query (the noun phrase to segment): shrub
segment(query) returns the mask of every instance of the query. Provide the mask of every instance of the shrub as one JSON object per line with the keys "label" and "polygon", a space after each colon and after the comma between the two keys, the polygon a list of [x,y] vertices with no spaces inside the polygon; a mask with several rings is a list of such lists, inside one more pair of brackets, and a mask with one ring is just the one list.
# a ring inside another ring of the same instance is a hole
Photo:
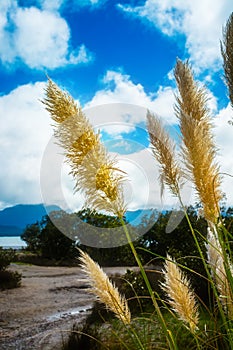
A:
{"label": "shrub", "polygon": [[20,286],[21,282],[21,276],[22,275],[17,272],[15,272],[7,270],[7,267],[10,265],[11,261],[15,260],[16,256],[16,252],[12,249],[6,250],[1,247],[0,248],[0,288],[1,290],[15,288]]}
{"label": "shrub", "polygon": [[1,270],[0,273],[0,288],[1,290],[15,288],[19,287],[21,284],[21,279],[22,275],[16,271],[15,272],[7,270]]}
{"label": "shrub", "polygon": [[62,350],[91,350],[89,349],[96,350],[100,350],[101,346],[98,341],[98,335],[97,328],[88,324],[89,323],[85,323],[84,326],[81,327],[74,324],[70,334],[67,341],[63,343]]}
{"label": "shrub", "polygon": [[4,271],[16,257],[16,254],[14,250],[12,249],[7,250],[0,247],[0,271]]}

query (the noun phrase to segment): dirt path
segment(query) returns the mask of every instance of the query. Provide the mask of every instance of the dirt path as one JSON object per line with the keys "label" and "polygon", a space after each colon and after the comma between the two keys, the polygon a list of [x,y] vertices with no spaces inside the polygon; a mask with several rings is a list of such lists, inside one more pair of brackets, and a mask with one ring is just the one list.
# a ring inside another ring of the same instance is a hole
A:
{"label": "dirt path", "polygon": [[[47,267],[23,265],[16,265],[12,264],[11,269],[22,273],[22,287],[6,291],[0,291],[0,349],[3,350],[49,350],[54,349],[59,350],[62,339],[62,335],[65,337],[71,329],[73,324],[83,321],[91,307],[94,299],[91,295],[86,292],[87,284],[84,276],[78,267]],[[107,274],[124,273],[127,268],[123,267],[121,268],[105,268]]]}

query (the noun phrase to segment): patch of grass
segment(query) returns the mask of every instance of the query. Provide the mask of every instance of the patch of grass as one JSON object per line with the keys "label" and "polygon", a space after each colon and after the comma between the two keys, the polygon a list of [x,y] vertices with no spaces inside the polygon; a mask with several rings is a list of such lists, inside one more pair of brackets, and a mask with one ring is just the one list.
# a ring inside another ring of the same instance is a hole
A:
{"label": "patch of grass", "polygon": [[[125,326],[118,318],[108,316],[108,320],[103,319],[102,310],[96,307],[93,312],[87,319],[83,326],[74,325],[71,331],[68,339],[63,345],[62,350],[125,350],[136,350],[140,349],[134,335],[139,337],[145,350],[167,349],[166,338],[157,317],[155,313],[143,313],[133,319],[130,326]],[[206,313],[202,315],[202,323],[200,329],[206,328],[205,334],[202,330],[197,331],[198,342],[200,350],[224,350],[228,349],[226,336],[218,332],[219,327],[210,319],[209,315]],[[164,311],[163,315],[170,330],[173,334],[179,349],[197,350],[197,343],[195,338],[185,326],[183,322],[179,320],[168,311]],[[131,332],[131,326],[136,332]]]}
{"label": "patch of grass", "polygon": [[103,349],[102,345],[99,343],[97,327],[86,323],[81,327],[74,324],[67,341],[63,342],[62,349],[63,350],[99,350]]}

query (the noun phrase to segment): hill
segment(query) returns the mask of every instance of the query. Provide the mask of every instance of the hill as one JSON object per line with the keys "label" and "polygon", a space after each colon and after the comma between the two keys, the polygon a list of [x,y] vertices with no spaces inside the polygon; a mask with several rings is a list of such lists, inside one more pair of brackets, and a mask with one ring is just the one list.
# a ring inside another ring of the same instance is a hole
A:
{"label": "hill", "polygon": [[32,224],[36,222],[41,220],[43,216],[52,211],[61,209],[57,206],[53,205],[49,206],[45,206],[42,204],[37,204],[33,205],[29,204],[28,205],[21,204],[4,209],[0,211],[0,236],[20,236],[24,229],[28,224]]}
{"label": "hill", "polygon": [[[42,204],[34,204],[36,205],[28,204],[26,205],[22,204],[3,209],[0,213],[0,237],[7,236],[20,236],[27,225],[29,225],[41,221],[42,217],[53,211],[61,210],[58,206],[54,205],[49,206],[45,206]],[[142,223],[144,217],[149,218],[155,211],[155,209],[140,209],[135,211],[127,211],[125,215],[127,220],[131,225],[136,226]]]}

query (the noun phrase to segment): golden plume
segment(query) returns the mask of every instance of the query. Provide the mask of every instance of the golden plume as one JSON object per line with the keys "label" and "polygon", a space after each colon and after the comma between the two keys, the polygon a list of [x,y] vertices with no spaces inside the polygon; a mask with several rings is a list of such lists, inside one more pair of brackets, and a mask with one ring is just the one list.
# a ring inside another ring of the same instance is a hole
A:
{"label": "golden plume", "polygon": [[178,59],[176,65],[174,72],[179,92],[179,94],[176,98],[177,102],[175,108],[175,113],[179,120],[182,137],[182,147],[181,149],[185,165],[191,176],[191,180],[193,181],[202,204],[205,218],[209,221],[215,223],[219,216],[219,202],[222,196],[220,189],[220,183],[219,168],[215,162],[216,150],[212,134],[212,127],[208,108],[206,104],[207,100],[207,95],[205,90],[194,80],[192,72],[188,62],[183,63]]}
{"label": "golden plume", "polygon": [[116,286],[111,282],[106,274],[98,264],[94,261],[91,258],[88,254],[80,250],[80,257],[81,267],[83,271],[88,277],[88,281],[90,285],[91,289],[88,291],[92,293],[98,298],[100,302],[104,303],[108,309],[112,311],[124,324],[130,324],[131,320],[131,315],[129,310],[127,301],[124,296],[120,295],[120,294]]}
{"label": "golden plume", "polygon": [[71,173],[76,181],[75,190],[79,190],[84,193],[86,200],[85,205],[96,210],[105,210],[113,213],[118,216],[122,217],[126,209],[124,203],[122,184],[124,178],[124,174],[116,165],[116,159],[111,159],[105,148],[101,142],[99,133],[95,133],[92,126],[82,111],[81,107],[78,107],[73,99],[68,93],[61,90],[53,81],[49,79],[45,90],[46,96],[42,102],[55,122],[54,129],[54,134],[60,145],[64,148],[66,157],[71,167]]}
{"label": "golden plume", "polygon": [[161,283],[161,286],[168,296],[168,301],[173,310],[177,313],[178,317],[188,326],[191,332],[195,332],[198,328],[199,315],[196,301],[194,292],[191,288],[190,282],[185,275],[177,265],[175,260],[174,260],[167,254],[167,259],[165,264],[164,277],[164,282]]}
{"label": "golden plume", "polygon": [[171,191],[174,195],[178,195],[182,184],[181,181],[182,173],[180,169],[176,160],[175,153],[175,144],[165,129],[161,119],[157,115],[151,114],[148,110],[147,117],[147,129],[149,134],[150,140],[152,147],[152,151],[155,158],[158,162],[160,166],[160,178],[162,193],[165,185],[168,185]]}

